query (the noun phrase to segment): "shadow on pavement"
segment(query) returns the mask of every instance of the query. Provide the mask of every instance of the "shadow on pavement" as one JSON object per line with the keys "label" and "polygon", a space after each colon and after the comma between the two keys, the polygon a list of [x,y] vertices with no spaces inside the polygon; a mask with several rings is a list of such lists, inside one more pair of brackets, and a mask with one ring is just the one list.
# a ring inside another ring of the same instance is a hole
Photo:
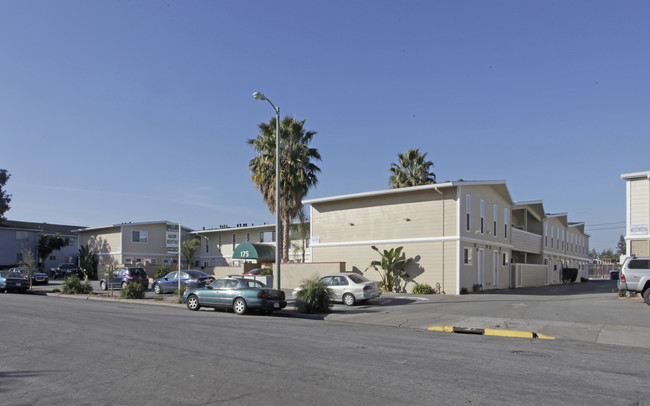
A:
{"label": "shadow on pavement", "polygon": [[488,290],[477,293],[477,295],[575,295],[590,294],[613,293],[618,292],[617,284],[617,280],[590,280],[587,282],[580,282],[564,285],[551,285],[540,287],[509,289]]}

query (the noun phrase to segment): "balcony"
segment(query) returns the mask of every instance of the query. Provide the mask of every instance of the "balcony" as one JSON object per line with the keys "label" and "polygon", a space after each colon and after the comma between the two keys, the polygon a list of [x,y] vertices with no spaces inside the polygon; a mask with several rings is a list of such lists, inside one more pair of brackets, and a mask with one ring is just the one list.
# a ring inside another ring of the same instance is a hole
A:
{"label": "balcony", "polygon": [[512,237],[511,239],[513,247],[513,251],[519,251],[534,254],[541,254],[542,250],[542,236],[537,234],[521,230],[516,228],[512,228]]}

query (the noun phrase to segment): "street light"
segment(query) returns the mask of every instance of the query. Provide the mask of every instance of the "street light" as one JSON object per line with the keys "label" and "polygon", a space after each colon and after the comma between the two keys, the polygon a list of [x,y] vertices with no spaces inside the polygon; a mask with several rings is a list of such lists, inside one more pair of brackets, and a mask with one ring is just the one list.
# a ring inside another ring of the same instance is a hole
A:
{"label": "street light", "polygon": [[275,188],[276,192],[276,200],[275,204],[276,216],[276,247],[275,252],[276,274],[274,278],[274,288],[280,290],[281,285],[280,280],[281,256],[280,252],[282,239],[281,234],[280,200],[280,129],[280,108],[275,106],[272,102],[261,93],[255,91],[252,96],[257,100],[266,100],[273,108],[276,114],[276,166],[275,170],[276,176],[276,184]]}

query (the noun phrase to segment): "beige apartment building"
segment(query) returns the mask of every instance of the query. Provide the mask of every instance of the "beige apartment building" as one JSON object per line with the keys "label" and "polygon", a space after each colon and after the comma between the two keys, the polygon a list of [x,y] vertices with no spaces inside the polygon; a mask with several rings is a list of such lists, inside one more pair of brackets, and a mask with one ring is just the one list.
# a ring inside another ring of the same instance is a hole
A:
{"label": "beige apartment building", "polygon": [[625,237],[627,250],[628,255],[644,256],[650,256],[650,235],[648,229],[650,222],[650,171],[622,174],[621,178],[626,180],[626,233]]}
{"label": "beige apartment building", "polygon": [[[117,265],[170,265],[178,263],[178,251],[168,247],[167,240],[168,226],[175,227],[179,224],[166,221],[126,223],[97,227],[93,227],[77,230],[79,238],[79,246],[88,245],[93,253],[97,254],[100,267],[110,264]],[[181,240],[185,242],[192,230],[182,226]]]}
{"label": "beige apartment building", "polygon": [[[372,279],[378,279],[380,275],[368,267],[371,261],[380,259],[379,254],[370,248],[374,245],[381,250],[402,246],[405,257],[415,260],[408,271],[411,282],[405,287],[410,291],[416,283],[425,283],[446,293],[457,294],[463,289],[493,289],[559,283],[561,267],[575,267],[584,272],[588,261],[588,238],[581,223],[568,223],[565,215],[546,215],[541,201],[514,203],[504,181],[460,181],[306,200],[302,203],[311,204],[311,256],[313,262],[344,261],[347,271],[362,272]],[[550,247],[543,243],[549,238],[552,242]]]}

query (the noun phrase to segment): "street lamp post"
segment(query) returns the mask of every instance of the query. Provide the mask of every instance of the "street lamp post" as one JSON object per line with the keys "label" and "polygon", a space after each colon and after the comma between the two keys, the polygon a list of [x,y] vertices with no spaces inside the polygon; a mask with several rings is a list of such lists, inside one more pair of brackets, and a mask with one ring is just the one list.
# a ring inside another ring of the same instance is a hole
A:
{"label": "street lamp post", "polygon": [[281,266],[281,244],[282,240],[281,229],[280,202],[280,108],[275,106],[272,102],[261,93],[255,91],[252,96],[257,100],[266,100],[272,107],[276,114],[276,165],[275,169],[276,179],[276,184],[275,188],[276,192],[275,208],[276,214],[276,247],[275,252],[276,274],[274,277],[274,288],[280,290],[281,288],[281,274],[280,270]]}

